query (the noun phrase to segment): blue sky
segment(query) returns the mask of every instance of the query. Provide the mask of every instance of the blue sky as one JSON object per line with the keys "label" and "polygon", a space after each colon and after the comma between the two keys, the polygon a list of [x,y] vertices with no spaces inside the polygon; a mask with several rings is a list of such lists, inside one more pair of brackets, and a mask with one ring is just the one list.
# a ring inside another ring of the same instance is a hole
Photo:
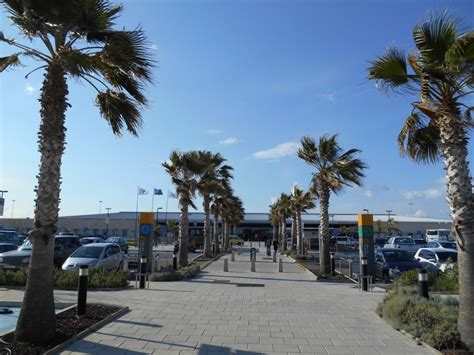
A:
{"label": "blue sky", "polygon": [[[152,52],[159,65],[154,71],[155,83],[145,91],[152,104],[143,114],[144,122],[139,138],[128,136],[116,138],[94,105],[94,91],[86,85],[70,80],[70,107],[67,112],[67,146],[63,159],[60,215],[97,213],[102,199],[102,211],[109,206],[112,212],[135,210],[137,187],[172,189],[171,182],[161,165],[172,150],[206,149],[221,152],[235,169],[234,189],[243,200],[247,212],[265,212],[273,197],[290,190],[294,182],[307,189],[311,176],[311,169],[295,156],[296,147],[303,134],[317,138],[324,134],[338,133],[341,148],[361,148],[360,158],[368,164],[363,188],[349,188],[331,199],[330,213],[359,212],[366,208],[375,213],[389,209],[398,214],[448,218],[448,209],[444,195],[443,164],[429,166],[417,165],[399,155],[396,139],[404,119],[409,114],[411,97],[381,94],[367,78],[368,61],[383,53],[390,44],[408,51],[414,48],[411,33],[413,26],[424,18],[429,11],[449,9],[451,13],[463,19],[465,28],[473,28],[474,3],[470,0],[430,1],[228,1],[134,1],[124,1],[125,9],[116,26],[132,29],[140,24],[147,34]],[[0,74],[0,189],[7,191],[4,217],[11,217],[12,200],[15,199],[14,217],[32,217],[34,210],[34,190],[39,159],[36,144],[39,121],[39,91],[43,77],[41,70],[24,79],[36,63],[26,61],[27,66]],[[0,29],[9,35],[18,36],[4,12],[0,15]],[[140,197],[139,210],[151,210],[151,195]],[[157,195],[154,206],[165,207],[166,197]],[[169,211],[177,210],[177,200],[169,199]],[[0,45],[1,57],[12,51]]]}

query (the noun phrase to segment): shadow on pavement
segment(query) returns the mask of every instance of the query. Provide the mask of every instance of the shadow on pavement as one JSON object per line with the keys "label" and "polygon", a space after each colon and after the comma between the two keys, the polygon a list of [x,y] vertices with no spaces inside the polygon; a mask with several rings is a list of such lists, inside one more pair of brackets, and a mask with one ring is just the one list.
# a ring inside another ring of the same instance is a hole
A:
{"label": "shadow on pavement", "polygon": [[[262,280],[279,281],[301,282],[304,283],[314,283],[318,281],[314,280],[303,280],[287,279],[277,278],[255,277],[238,276],[224,275],[217,275],[211,274],[213,275],[208,275],[205,277],[214,278],[225,278],[246,279]],[[184,281],[187,282],[191,282],[189,283],[196,282],[216,284],[222,285],[219,283],[204,280],[198,281],[202,277],[197,277],[197,278],[189,280]],[[235,285],[235,283],[226,283],[229,285]]]}
{"label": "shadow on pavement", "polygon": [[120,318],[113,321],[116,323],[124,323],[132,325],[136,325],[146,327],[156,328],[160,328],[162,327],[161,325],[149,323],[141,322],[134,321],[121,319]]}
{"label": "shadow on pavement", "polygon": [[133,355],[137,355],[148,354],[147,352],[143,352],[115,347],[101,343],[92,342],[87,340],[82,339],[77,342],[71,345],[71,351],[76,353],[85,354],[94,354],[109,355],[113,355],[117,354],[118,355],[122,354]]}
{"label": "shadow on pavement", "polygon": [[197,349],[197,354],[200,355],[216,354],[223,355],[232,355],[236,354],[243,355],[257,355],[262,353],[240,350],[234,350],[228,347],[219,346],[208,344],[201,344],[200,348]]}

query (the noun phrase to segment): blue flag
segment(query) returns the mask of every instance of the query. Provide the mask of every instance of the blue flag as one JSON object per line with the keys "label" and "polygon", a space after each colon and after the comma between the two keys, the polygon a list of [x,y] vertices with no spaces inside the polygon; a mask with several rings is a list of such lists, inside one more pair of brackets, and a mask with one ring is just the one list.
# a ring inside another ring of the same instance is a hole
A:
{"label": "blue flag", "polygon": [[163,193],[161,189],[158,189],[154,188],[154,195],[163,195]]}

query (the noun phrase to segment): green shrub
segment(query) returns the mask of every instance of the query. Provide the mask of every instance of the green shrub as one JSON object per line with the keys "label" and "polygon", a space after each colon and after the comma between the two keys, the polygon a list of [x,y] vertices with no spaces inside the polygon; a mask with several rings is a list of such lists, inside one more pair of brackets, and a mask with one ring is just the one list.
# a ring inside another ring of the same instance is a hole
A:
{"label": "green shrub", "polygon": [[448,298],[444,299],[437,297],[426,299],[418,295],[417,287],[398,287],[393,289],[378,306],[376,311],[381,317],[395,328],[405,330],[414,336],[419,338],[423,341],[438,349],[454,348],[459,341],[459,334],[457,330],[458,302],[453,298]]}
{"label": "green shrub", "polygon": [[[453,292],[457,292],[459,288],[458,273],[457,268],[453,268],[455,269],[450,269],[444,272],[435,273],[433,272],[428,272],[428,285],[431,291]],[[402,273],[400,277],[395,280],[393,286],[396,288],[410,286],[416,286],[418,283],[418,270],[410,270]]]}
{"label": "green shrub", "polygon": [[179,281],[185,279],[189,279],[197,275],[201,270],[200,266],[196,264],[191,265],[186,267],[179,268],[178,270],[174,270],[170,267],[162,268],[159,272],[155,272],[150,275],[150,281]]}
{"label": "green shrub", "polygon": [[[109,271],[99,268],[90,268],[89,273],[88,288],[120,288],[128,286],[127,275],[121,270],[115,270]],[[59,288],[72,289],[77,289],[78,283],[78,271],[65,271],[57,269],[54,269],[53,274],[54,286]],[[27,277],[27,269],[20,269],[18,270],[10,270],[0,271],[0,286],[25,286]]]}

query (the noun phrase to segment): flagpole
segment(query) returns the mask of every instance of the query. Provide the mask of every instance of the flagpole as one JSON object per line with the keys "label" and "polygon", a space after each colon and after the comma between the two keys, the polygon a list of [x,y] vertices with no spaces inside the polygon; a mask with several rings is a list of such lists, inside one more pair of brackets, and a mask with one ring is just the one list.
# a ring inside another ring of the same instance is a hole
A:
{"label": "flagpole", "polygon": [[152,204],[152,206],[151,211],[154,212],[154,198],[155,194],[153,189]]}
{"label": "flagpole", "polygon": [[137,190],[136,205],[136,218],[135,229],[136,227],[135,233],[136,241],[138,244],[138,203],[139,193],[139,189],[137,186]]}

